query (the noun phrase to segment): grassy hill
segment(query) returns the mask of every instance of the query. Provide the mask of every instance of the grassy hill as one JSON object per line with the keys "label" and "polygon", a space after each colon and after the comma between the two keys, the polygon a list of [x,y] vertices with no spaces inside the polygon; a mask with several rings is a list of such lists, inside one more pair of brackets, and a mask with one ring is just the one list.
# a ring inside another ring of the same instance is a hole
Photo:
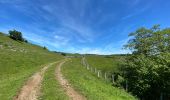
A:
{"label": "grassy hill", "polygon": [[28,43],[15,41],[11,39],[7,36],[3,34],[0,34],[0,96],[1,100],[8,100],[12,99],[13,96],[17,94],[18,91],[27,79],[34,73],[43,67],[43,65],[56,61],[62,58],[64,57],[60,55],[55,53],[49,52],[48,50],[44,49],[41,47],[31,44]]}
{"label": "grassy hill", "polygon": [[[62,53],[51,52],[44,48],[39,46],[28,43],[16,41],[3,34],[0,33],[0,98],[3,100],[9,100],[13,98],[19,91],[21,87],[22,87],[29,77],[46,65],[50,63],[58,61],[64,58],[61,54]],[[77,91],[86,96],[88,100],[110,100],[114,99],[119,100],[134,100],[135,98],[122,89],[118,89],[118,88],[112,86],[110,82],[107,82],[102,79],[91,73],[83,67],[82,68],[81,59],[82,55],[76,54],[68,54],[66,55],[71,56],[70,60],[63,66],[62,71],[64,75],[69,81]],[[42,95],[39,99],[51,99],[68,100],[68,98],[59,84],[55,78],[55,72],[56,64],[53,64],[47,71],[44,76],[44,79],[42,83],[42,90],[41,88]],[[100,70],[105,71],[112,71],[112,72],[117,70],[117,64],[121,63],[121,59],[118,58],[113,56],[108,56],[86,55],[86,58],[90,66],[92,66]],[[73,57],[76,56],[75,58]]]}
{"label": "grassy hill", "polygon": [[89,65],[90,66],[94,68],[98,68],[96,69],[106,72],[113,72],[117,71],[118,67],[119,64],[122,63],[123,59],[122,59],[118,56],[107,56],[93,55],[87,55],[85,56]]}
{"label": "grassy hill", "polygon": [[[90,69],[100,71],[100,73],[102,77],[103,78],[107,77],[107,78],[111,83],[112,79],[113,78],[111,78],[113,74],[116,75],[118,75],[120,73],[120,69],[122,65],[125,61],[125,57],[127,56],[121,55],[85,55],[86,63],[89,65]],[[121,77],[118,78],[121,79]]]}
{"label": "grassy hill", "polygon": [[64,75],[74,87],[74,88],[82,94],[86,96],[88,100],[135,100],[135,98],[122,89],[118,89],[118,88],[112,86],[110,82],[107,82],[102,79],[99,78],[84,67],[82,66],[81,62],[81,58],[73,58],[65,64],[62,68],[62,72]]}

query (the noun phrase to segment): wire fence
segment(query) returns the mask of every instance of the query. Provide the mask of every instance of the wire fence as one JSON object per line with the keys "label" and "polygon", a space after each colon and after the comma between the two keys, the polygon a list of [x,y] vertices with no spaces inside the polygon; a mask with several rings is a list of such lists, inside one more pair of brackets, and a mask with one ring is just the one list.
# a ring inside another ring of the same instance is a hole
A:
{"label": "wire fence", "polygon": [[[118,77],[117,74],[112,73],[114,72],[107,72],[100,70],[95,67],[90,66],[85,57],[83,57],[81,61],[81,62],[83,66],[84,67],[92,73],[94,74],[99,78],[103,79],[108,82],[108,81],[113,83],[114,85],[117,78],[115,77]],[[126,80],[125,86],[122,87],[127,91],[128,91],[128,83]]]}
{"label": "wire fence", "polygon": [[[89,71],[94,74],[99,78],[103,79],[108,82],[108,81],[113,83],[114,84],[115,84],[116,78],[116,74],[115,74],[112,72],[105,72],[101,70],[98,70],[97,68],[90,66],[88,62],[84,56],[81,61],[81,62],[83,66],[84,67]],[[163,93],[163,91],[160,95],[160,99],[158,100],[170,100],[170,93]],[[129,81],[125,80],[125,84],[122,86],[128,93],[128,84],[131,84],[127,82]]]}

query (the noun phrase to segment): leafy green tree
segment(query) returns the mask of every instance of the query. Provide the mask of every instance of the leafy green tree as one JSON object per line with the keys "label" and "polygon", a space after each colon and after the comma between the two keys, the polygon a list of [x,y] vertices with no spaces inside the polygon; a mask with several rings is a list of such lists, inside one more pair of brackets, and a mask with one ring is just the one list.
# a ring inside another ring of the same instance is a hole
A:
{"label": "leafy green tree", "polygon": [[153,26],[151,29],[143,28],[145,27],[140,28],[136,31],[132,33],[129,34],[130,37],[134,37],[130,40],[129,41],[127,45],[125,45],[125,48],[129,49],[133,51],[133,54],[143,54],[149,56],[149,55],[153,55],[160,54],[162,52],[169,52],[170,48],[170,28],[165,29],[161,30],[160,31],[159,25],[157,25]]}
{"label": "leafy green tree", "polygon": [[44,46],[43,49],[47,50],[47,47]]}
{"label": "leafy green tree", "polygon": [[23,43],[24,40],[22,36],[22,33],[18,31],[14,30],[10,30],[9,33],[10,38],[14,39],[15,40],[22,41]]}
{"label": "leafy green tree", "polygon": [[28,43],[28,41],[26,40],[23,41],[26,43]]}
{"label": "leafy green tree", "polygon": [[66,53],[61,53],[62,56],[66,56]]}
{"label": "leafy green tree", "polygon": [[143,28],[138,29],[137,31],[130,34],[129,36],[133,37],[132,38],[125,47],[128,49],[132,50],[132,55],[130,56],[126,59],[126,63],[123,68],[123,75],[128,82],[128,90],[139,97],[140,98],[146,100],[159,100],[159,99],[162,94],[167,94],[163,96],[164,100],[168,100],[170,93],[170,42],[170,29],[164,29],[160,30],[159,25],[154,25],[151,29]]}

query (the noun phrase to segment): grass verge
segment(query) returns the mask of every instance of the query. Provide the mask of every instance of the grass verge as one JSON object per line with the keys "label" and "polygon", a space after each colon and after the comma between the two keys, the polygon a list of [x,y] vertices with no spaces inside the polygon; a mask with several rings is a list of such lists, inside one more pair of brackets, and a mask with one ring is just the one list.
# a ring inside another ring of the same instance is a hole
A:
{"label": "grass verge", "polygon": [[88,100],[135,100],[135,97],[134,97],[125,91],[114,87],[109,83],[104,81],[103,80],[98,78],[93,74],[91,73],[83,67],[82,67],[81,63],[81,59],[79,58],[73,58],[73,59],[67,62],[66,63],[62,68],[62,72],[66,79],[68,79],[71,84],[72,84],[74,88],[82,94],[87,97]]}

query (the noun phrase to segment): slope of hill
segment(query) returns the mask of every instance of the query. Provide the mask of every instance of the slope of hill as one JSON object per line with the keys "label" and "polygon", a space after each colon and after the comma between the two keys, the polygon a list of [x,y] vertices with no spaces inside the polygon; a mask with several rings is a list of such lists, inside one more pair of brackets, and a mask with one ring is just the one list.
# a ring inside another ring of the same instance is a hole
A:
{"label": "slope of hill", "polygon": [[[47,50],[42,47],[38,46],[28,43],[23,42],[15,41],[11,39],[7,36],[3,34],[0,34],[0,98],[3,100],[7,100],[12,99],[19,93],[24,84],[27,84],[27,80],[36,73],[40,71],[44,66],[49,65],[49,67],[45,73],[44,71],[44,78],[41,85],[42,85],[41,90],[42,96],[40,96],[40,99],[50,98],[51,99],[68,99],[65,92],[62,87],[55,78],[55,74],[56,64],[50,65],[52,63],[57,61],[61,61],[64,57],[60,54],[51,52]],[[111,86],[111,83],[103,81],[102,79],[98,78],[93,74],[86,70],[81,64],[81,55],[76,55],[76,57],[72,56],[63,66],[62,68],[62,72],[65,78],[70,82],[74,89],[84,96],[89,100],[110,100],[114,99],[123,100],[132,100],[136,99],[125,91]],[[88,61],[91,66],[94,66],[101,70],[106,71],[113,69],[115,72],[117,65],[117,61],[113,62],[113,58],[106,58],[102,56],[95,56],[91,55],[93,56],[88,56],[86,57]]]}
{"label": "slope of hill", "polygon": [[43,67],[43,65],[56,61],[62,58],[64,58],[60,55],[55,53],[52,53],[47,50],[35,45],[27,43],[15,41],[11,39],[5,35],[4,34],[0,34],[0,96],[1,100],[7,100],[11,99],[16,95],[18,91],[25,82],[27,78],[31,76],[34,73]]}
{"label": "slope of hill", "polygon": [[82,95],[86,96],[87,100],[135,100],[135,98],[123,90],[116,88],[110,85],[112,84],[101,79],[96,77],[97,76],[88,71],[90,70],[86,70],[86,68],[82,66],[81,62],[81,58],[72,58],[70,61],[66,62],[66,63],[62,68],[62,72],[64,75],[69,81],[77,91],[79,91]]}
{"label": "slope of hill", "polygon": [[86,57],[85,55],[88,64],[90,64],[88,65],[94,68],[98,68],[97,69],[102,71],[105,72],[113,72],[117,71],[118,68],[118,64],[122,63],[121,62],[119,58],[115,56],[114,58],[114,56],[112,57],[103,56],[97,55],[87,55]]}

